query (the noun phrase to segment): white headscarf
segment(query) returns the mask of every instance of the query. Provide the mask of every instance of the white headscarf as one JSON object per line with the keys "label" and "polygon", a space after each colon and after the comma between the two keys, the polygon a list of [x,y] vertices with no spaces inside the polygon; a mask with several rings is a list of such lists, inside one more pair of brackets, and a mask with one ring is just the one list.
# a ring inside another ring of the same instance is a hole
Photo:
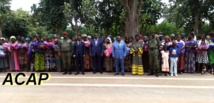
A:
{"label": "white headscarf", "polygon": [[112,43],[112,41],[110,37],[105,38],[107,39],[111,42],[109,43]]}

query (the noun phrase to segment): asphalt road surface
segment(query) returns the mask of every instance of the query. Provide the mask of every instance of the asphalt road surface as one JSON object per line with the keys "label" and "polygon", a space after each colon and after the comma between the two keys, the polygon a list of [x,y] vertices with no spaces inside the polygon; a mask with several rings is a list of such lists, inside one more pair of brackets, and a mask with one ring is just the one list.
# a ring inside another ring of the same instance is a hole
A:
{"label": "asphalt road surface", "polygon": [[[134,76],[127,72],[124,77],[120,75],[118,76],[114,76],[113,73],[95,74],[88,72],[84,75],[79,75],[75,76],[74,74],[70,75],[61,75],[63,73],[51,72],[51,78],[49,81],[45,81],[41,86],[33,86],[35,85],[24,86],[12,85],[0,86],[0,103],[214,103],[214,75],[208,74],[203,75],[199,74],[186,74],[178,75],[178,77],[164,77],[146,76]],[[0,83],[2,84],[7,74],[8,73],[0,73]],[[29,79],[27,77],[20,77],[20,81]],[[17,73],[13,72],[14,77]],[[31,73],[25,73],[29,76]],[[41,73],[37,73],[38,75]]]}

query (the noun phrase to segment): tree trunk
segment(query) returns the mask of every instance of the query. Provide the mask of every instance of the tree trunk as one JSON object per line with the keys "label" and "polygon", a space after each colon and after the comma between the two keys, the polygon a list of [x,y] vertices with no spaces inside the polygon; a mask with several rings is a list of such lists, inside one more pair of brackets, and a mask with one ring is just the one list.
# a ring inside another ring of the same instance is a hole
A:
{"label": "tree trunk", "polygon": [[75,37],[79,36],[78,35],[78,27],[77,20],[75,20]]}
{"label": "tree trunk", "polygon": [[139,17],[143,2],[142,4],[142,0],[120,0],[121,3],[124,7],[126,11],[125,20],[125,35],[129,36],[133,36],[138,33]]}
{"label": "tree trunk", "polygon": [[199,32],[198,33],[199,23],[199,17],[198,13],[195,17],[195,20],[194,31],[197,36]]}
{"label": "tree trunk", "polygon": [[2,37],[3,36],[2,31],[3,23],[0,17],[0,37]]}
{"label": "tree trunk", "polygon": [[60,35],[60,28],[58,26],[57,30],[57,34]]}

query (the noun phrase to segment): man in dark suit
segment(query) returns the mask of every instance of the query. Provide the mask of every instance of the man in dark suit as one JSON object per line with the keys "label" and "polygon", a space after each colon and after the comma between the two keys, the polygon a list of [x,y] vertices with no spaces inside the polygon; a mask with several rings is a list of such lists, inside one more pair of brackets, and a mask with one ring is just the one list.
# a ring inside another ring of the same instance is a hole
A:
{"label": "man in dark suit", "polygon": [[98,70],[101,74],[103,73],[102,66],[101,68],[102,61],[101,56],[103,56],[103,53],[104,51],[102,39],[99,39],[97,32],[96,34],[95,32],[94,39],[91,40],[90,49],[89,48],[90,52],[91,57],[92,55],[93,69],[93,74],[95,74]]}
{"label": "man in dark suit", "polygon": [[84,42],[81,41],[81,37],[79,36],[78,35],[77,40],[74,44],[74,48],[73,51],[74,49],[73,56],[75,58],[76,62],[76,74],[74,75],[78,75],[81,67],[81,71],[83,75],[85,74],[84,71],[84,64],[85,50],[85,46]]}

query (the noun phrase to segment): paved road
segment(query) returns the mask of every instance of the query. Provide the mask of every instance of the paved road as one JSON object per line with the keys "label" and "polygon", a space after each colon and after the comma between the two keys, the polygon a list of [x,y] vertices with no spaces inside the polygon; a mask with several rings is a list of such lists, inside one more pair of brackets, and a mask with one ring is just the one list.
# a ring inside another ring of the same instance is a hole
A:
{"label": "paved road", "polygon": [[[51,80],[44,82],[42,86],[32,86],[34,85],[26,86],[9,86],[11,85],[4,86],[0,85],[0,103],[102,103],[164,103],[214,103],[214,75],[206,74],[207,75],[195,74],[183,74],[176,77],[161,77],[157,78],[153,76],[132,76],[131,74],[127,73],[125,77],[121,76],[114,76],[113,73],[96,74],[94,75],[89,72],[84,75],[73,76],[75,74],[63,76],[61,73],[55,73],[51,73]],[[6,73],[0,73],[0,84],[5,79]],[[21,77],[20,80],[25,80],[29,78],[25,78]],[[25,73],[29,76],[31,73]],[[13,73],[14,76],[18,73]]]}

